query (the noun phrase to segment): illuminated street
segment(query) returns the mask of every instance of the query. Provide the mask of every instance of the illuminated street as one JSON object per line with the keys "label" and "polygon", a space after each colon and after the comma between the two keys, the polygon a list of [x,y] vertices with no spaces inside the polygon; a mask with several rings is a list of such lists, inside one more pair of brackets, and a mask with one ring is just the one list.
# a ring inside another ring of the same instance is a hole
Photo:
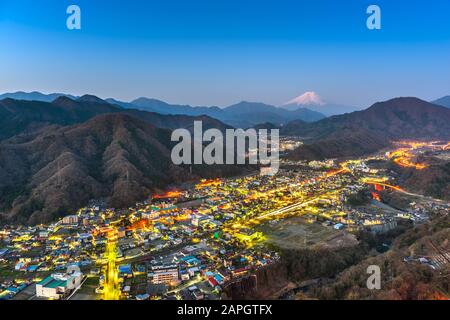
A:
{"label": "illuminated street", "polygon": [[104,292],[105,300],[118,300],[120,297],[119,282],[118,271],[116,263],[117,256],[116,252],[117,248],[117,236],[116,232],[110,232],[108,235],[108,240],[106,248],[106,256],[108,261],[106,270],[105,275],[105,287]]}

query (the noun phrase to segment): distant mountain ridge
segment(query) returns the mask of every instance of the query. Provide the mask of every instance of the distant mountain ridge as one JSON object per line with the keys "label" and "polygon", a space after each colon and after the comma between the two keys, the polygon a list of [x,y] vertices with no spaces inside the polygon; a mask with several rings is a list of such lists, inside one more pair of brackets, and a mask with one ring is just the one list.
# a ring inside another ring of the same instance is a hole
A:
{"label": "distant mountain ridge", "polygon": [[205,116],[165,115],[157,113],[153,113],[135,109],[124,109],[116,105],[112,105],[105,101],[97,97],[90,95],[86,95],[79,98],[74,99],[64,96],[60,96],[50,103],[46,102],[36,101],[16,100],[9,98],[0,101],[0,140],[8,138],[18,134],[36,131],[48,125],[70,125],[84,122],[95,116],[110,113],[124,113],[142,119],[155,126],[170,129],[183,128],[192,129],[194,120],[202,120],[205,128],[216,128],[223,130],[231,127],[222,123],[218,120]]}
{"label": "distant mountain ridge", "polygon": [[78,97],[68,94],[58,93],[44,94],[40,92],[35,91],[31,92],[27,92],[19,91],[17,92],[0,94],[0,100],[2,100],[8,98],[18,100],[34,101],[51,102],[58,98],[62,96],[68,97],[74,100],[78,98]]}
{"label": "distant mountain ridge", "polygon": [[107,113],[117,112],[120,110],[111,105],[86,103],[81,103],[64,96],[60,96],[50,103],[49,102],[18,100],[8,98],[0,101],[0,140],[22,133],[31,132],[49,124],[68,125],[83,122],[96,115]]}
{"label": "distant mountain ridge", "polygon": [[193,107],[186,105],[172,105],[156,99],[140,98],[133,101],[128,105],[121,103],[123,107],[135,106],[144,110],[165,114],[207,115],[235,127],[246,128],[260,123],[269,121],[279,125],[284,124],[295,119],[311,122],[326,118],[323,114],[303,108],[297,108],[294,112],[262,103],[244,101],[224,108],[214,107]]}
{"label": "distant mountain ridge", "polygon": [[67,97],[76,100],[87,102],[108,103],[115,106],[126,109],[138,109],[144,111],[153,112],[165,115],[179,115],[198,116],[205,115],[214,118],[234,127],[245,128],[261,123],[270,121],[278,125],[285,124],[293,120],[300,120],[308,122],[314,122],[326,117],[319,112],[310,110],[307,108],[299,107],[288,110],[261,103],[243,101],[234,105],[223,108],[215,106],[194,106],[170,104],[160,100],[142,97],[129,102],[125,102],[110,98],[104,100],[92,95],[85,95],[82,97],[78,97],[62,94],[42,94],[38,92],[25,93],[24,91],[19,93],[3,94],[0,99],[11,98],[17,100],[52,102],[56,99],[62,97]]}
{"label": "distant mountain ridge", "polygon": [[450,96],[447,96],[443,97],[432,102],[433,104],[440,105],[445,107],[450,108]]}

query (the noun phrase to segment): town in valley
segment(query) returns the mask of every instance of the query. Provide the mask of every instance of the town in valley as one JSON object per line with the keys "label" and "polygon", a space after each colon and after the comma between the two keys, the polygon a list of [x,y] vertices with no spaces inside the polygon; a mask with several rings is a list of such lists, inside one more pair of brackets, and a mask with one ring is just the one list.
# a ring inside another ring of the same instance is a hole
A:
{"label": "town in valley", "polygon": [[[167,299],[190,300],[215,300],[229,297],[228,289],[233,283],[257,277],[256,272],[281,261],[280,249],[325,248],[332,250],[356,246],[358,242],[356,235],[361,230],[376,234],[387,232],[404,223],[419,225],[436,216],[447,216],[450,210],[450,202],[408,191],[408,186],[400,186],[394,173],[384,163],[421,170],[428,164],[415,161],[421,154],[428,153],[441,157],[449,157],[449,144],[445,142],[397,141],[394,149],[381,151],[370,156],[345,160],[295,161],[282,158],[279,172],[275,175],[250,174],[231,178],[211,179],[170,189],[165,193],[155,194],[129,208],[116,209],[107,207],[101,199],[92,200],[89,205],[53,223],[34,226],[4,226],[0,231],[0,299],[31,300],[49,299],[104,300],[152,300]],[[404,257],[406,263],[422,264],[434,270],[448,268],[450,252],[437,246],[433,255]],[[407,197],[407,206],[398,208],[383,200],[383,194]],[[280,146],[290,149],[300,142],[284,139]]]}

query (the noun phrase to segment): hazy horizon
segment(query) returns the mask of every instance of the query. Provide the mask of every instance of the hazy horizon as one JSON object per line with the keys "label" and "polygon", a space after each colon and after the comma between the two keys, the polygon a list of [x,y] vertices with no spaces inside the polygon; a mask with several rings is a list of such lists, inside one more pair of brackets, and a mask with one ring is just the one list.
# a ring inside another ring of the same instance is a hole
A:
{"label": "hazy horizon", "polygon": [[[0,91],[0,96],[10,94],[17,94],[19,93],[30,94],[34,93],[47,95],[58,94],[69,96],[73,96],[78,98],[87,95],[92,95],[97,97],[103,100],[113,99],[120,102],[128,103],[132,103],[133,101],[141,98],[158,100],[172,105],[184,105],[194,107],[211,107],[226,108],[233,105],[243,102],[256,103],[261,103],[278,107],[283,107],[287,103],[275,104],[271,104],[264,101],[253,101],[246,99],[234,102],[230,104],[226,105],[211,104],[209,105],[195,105],[187,103],[174,103],[169,100],[159,99],[161,98],[156,97],[141,95],[128,100],[124,100],[117,98],[113,96],[101,96],[91,92],[76,94],[69,92],[60,92],[56,91],[52,92],[47,92],[36,90],[27,91],[21,90],[5,92]],[[369,104],[364,106],[348,105],[344,105],[338,102],[334,101],[326,101],[327,104],[347,106],[348,107],[353,107],[355,111],[363,110],[370,107],[375,103],[382,102],[397,98],[404,98],[408,96],[393,96],[384,100],[374,101]],[[420,99],[424,101],[431,102],[446,97],[450,95],[444,95],[439,97],[438,97],[427,100],[420,97],[414,96],[409,96]],[[309,108],[307,104],[303,105],[298,106],[303,107]]]}

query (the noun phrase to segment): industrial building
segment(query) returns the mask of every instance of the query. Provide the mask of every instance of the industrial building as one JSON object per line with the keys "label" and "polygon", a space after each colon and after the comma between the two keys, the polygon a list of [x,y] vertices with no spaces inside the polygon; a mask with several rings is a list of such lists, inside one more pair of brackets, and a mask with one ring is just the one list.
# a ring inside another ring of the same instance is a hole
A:
{"label": "industrial building", "polygon": [[68,272],[64,274],[59,273],[50,275],[46,278],[40,282],[36,284],[36,296],[40,298],[55,299],[61,299],[69,295],[78,287],[79,287],[82,281],[83,275],[79,270],[73,270],[73,268],[71,272],[68,268]]}

